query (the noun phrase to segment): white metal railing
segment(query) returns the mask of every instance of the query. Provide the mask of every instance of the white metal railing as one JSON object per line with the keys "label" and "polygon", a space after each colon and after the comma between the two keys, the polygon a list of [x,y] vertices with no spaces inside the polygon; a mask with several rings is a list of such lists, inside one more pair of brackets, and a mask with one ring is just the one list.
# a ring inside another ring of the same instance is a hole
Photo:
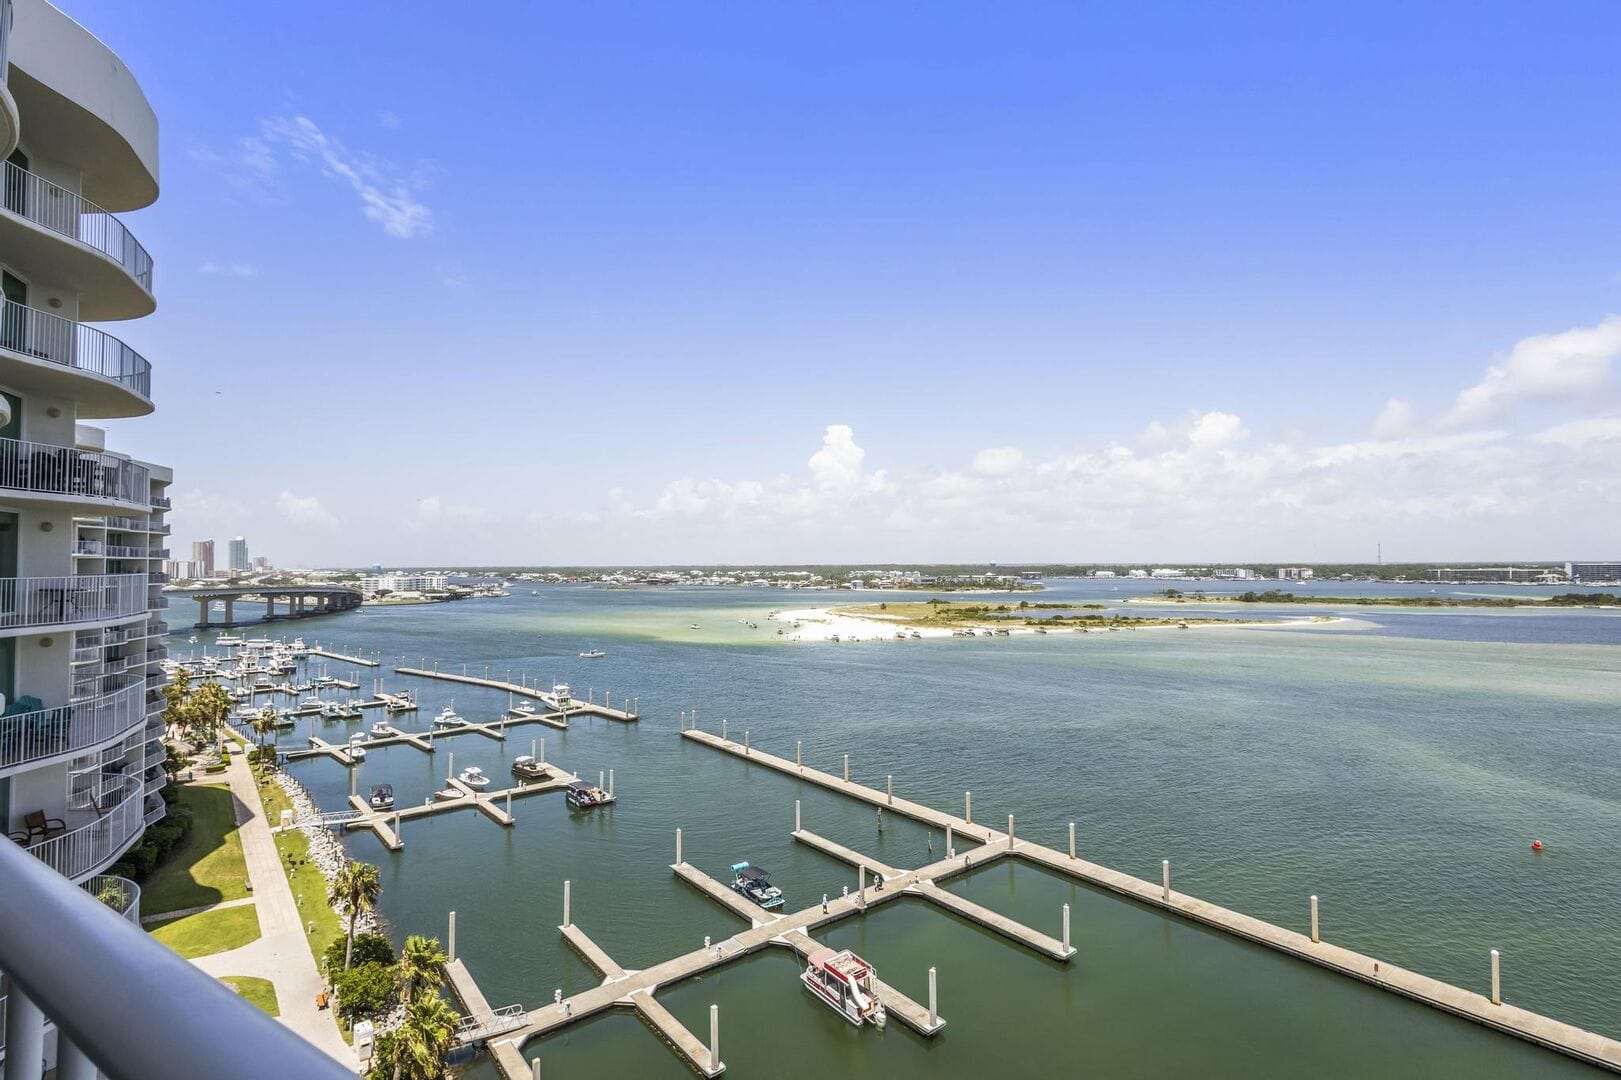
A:
{"label": "white metal railing", "polygon": [[92,248],[121,266],[150,294],[152,288],[152,258],[126,226],[116,216],[78,194],[53,183],[9,161],[5,162],[1,208]]}
{"label": "white metal railing", "polygon": [[94,815],[90,820],[57,836],[28,845],[28,852],[61,874],[72,879],[80,878],[105,866],[144,829],[141,780],[133,776],[107,776],[95,783],[85,785],[70,797],[85,804],[83,810]]}
{"label": "white metal railing", "polygon": [[103,551],[103,543],[99,540],[79,540],[74,547],[75,554],[97,556],[101,555]]}
{"label": "white metal railing", "polygon": [[9,628],[56,625],[128,617],[144,613],[148,609],[147,583],[145,574],[119,574],[24,578],[0,578],[0,626]]}
{"label": "white metal railing", "polygon": [[459,1020],[454,1038],[460,1044],[466,1044],[487,1039],[523,1026],[527,1021],[526,1011],[520,1003],[493,1010],[489,1018],[481,1021],[477,1016],[465,1016]]}
{"label": "white metal railing", "polygon": [[149,470],[126,459],[101,452],[79,450],[71,447],[0,438],[0,488],[139,503],[147,500],[150,483]]}
{"label": "white metal railing", "polygon": [[108,545],[104,548],[108,558],[145,558],[147,548],[132,545]]}
{"label": "white metal railing", "polygon": [[[150,365],[146,359],[119,339],[96,328],[8,299],[0,307],[0,348],[112,380],[150,399]],[[5,204],[10,207],[9,176]]]}
{"label": "white metal railing", "polygon": [[150,826],[163,819],[166,815],[166,806],[160,796],[150,794],[146,795],[144,818],[145,825]]}
{"label": "white metal railing", "polygon": [[135,926],[140,927],[140,887],[129,879],[112,875],[97,875],[87,880],[82,887],[111,909],[122,915]]}
{"label": "white metal railing", "polygon": [[102,742],[144,725],[146,717],[143,688],[139,683],[130,682],[111,692],[76,700],[69,704],[0,718],[0,769],[73,751]]}

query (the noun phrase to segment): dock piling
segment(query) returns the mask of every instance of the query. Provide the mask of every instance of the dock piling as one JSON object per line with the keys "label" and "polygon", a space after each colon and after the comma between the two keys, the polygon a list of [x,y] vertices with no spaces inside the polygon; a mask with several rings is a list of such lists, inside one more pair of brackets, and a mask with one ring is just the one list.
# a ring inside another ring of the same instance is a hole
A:
{"label": "dock piling", "polygon": [[1310,900],[1311,940],[1314,944],[1320,943],[1319,924],[1319,901],[1317,895],[1311,895]]}
{"label": "dock piling", "polygon": [[928,1025],[931,1030],[938,1025],[937,1013],[937,982],[936,969],[932,966],[928,971],[929,996]]}
{"label": "dock piling", "polygon": [[794,826],[795,832],[801,831],[801,801],[796,799],[794,805]]}
{"label": "dock piling", "polygon": [[1062,951],[1067,954],[1071,952],[1071,909],[1069,904],[1062,904]]}
{"label": "dock piling", "polygon": [[889,773],[886,777],[886,800],[889,805],[893,805],[893,775]]}
{"label": "dock piling", "polygon": [[849,783],[850,778],[849,769],[849,756],[847,753],[843,755],[843,779],[845,783]]}
{"label": "dock piling", "polygon": [[750,754],[750,733],[747,729],[745,732],[744,747],[745,756]]}
{"label": "dock piling", "polygon": [[863,864],[858,867],[858,906],[864,911],[866,907],[865,887],[866,875],[866,866]]}
{"label": "dock piling", "polygon": [[725,741],[728,739],[728,721],[723,717],[722,740]]}
{"label": "dock piling", "polygon": [[1162,861],[1162,897],[1164,901],[1169,902],[1171,895],[1171,887],[1170,864],[1168,859]]}
{"label": "dock piling", "polygon": [[802,741],[796,742],[796,766],[801,772],[803,771],[802,750]]}
{"label": "dock piling", "polygon": [[571,925],[570,916],[571,882],[565,879],[563,891],[563,925],[565,928]]}
{"label": "dock piling", "polygon": [[1013,848],[1015,841],[1015,818],[1011,813],[1008,817],[1007,840],[1007,845],[1010,850]]}
{"label": "dock piling", "polygon": [[357,794],[357,789],[358,767],[350,770],[350,792],[351,798]]}
{"label": "dock piling", "polygon": [[1499,950],[1493,948],[1490,953],[1491,969],[1491,1004],[1498,1006],[1502,1004],[1500,980],[1500,957]]}
{"label": "dock piling", "polygon": [[953,826],[949,821],[946,826],[946,857],[949,859],[954,859],[955,853],[953,842]]}
{"label": "dock piling", "polygon": [[678,827],[675,831],[675,861],[676,865],[682,864],[682,829]]}
{"label": "dock piling", "polygon": [[453,910],[449,912],[447,943],[447,956],[449,960],[454,961],[456,954],[456,912]]}
{"label": "dock piling", "polygon": [[1070,822],[1068,829],[1069,851],[1069,858],[1073,861],[1076,857],[1076,827],[1074,822]]}
{"label": "dock piling", "polygon": [[455,776],[454,767],[454,752],[447,754],[449,766],[447,773],[447,781]]}
{"label": "dock piling", "polygon": [[541,1080],[541,1060],[538,1056],[531,1060],[531,1080]]}
{"label": "dock piling", "polygon": [[965,823],[972,824],[971,807],[971,791],[965,791],[965,808],[964,819]]}
{"label": "dock piling", "polygon": [[712,1004],[710,1010],[711,1033],[710,1046],[710,1072],[718,1072],[720,1068],[720,1061],[718,1035],[718,1004]]}
{"label": "dock piling", "polygon": [[506,801],[505,810],[508,820],[508,824],[511,824],[512,818],[512,812],[511,808],[512,802],[512,793],[510,789],[506,793]]}
{"label": "dock piling", "polygon": [[607,790],[610,797],[612,797],[614,793],[614,769],[608,769],[608,781]]}
{"label": "dock piling", "polygon": [[598,788],[604,790],[605,790],[605,773],[599,769],[599,781]]}
{"label": "dock piling", "polygon": [[393,827],[396,843],[403,846],[403,841],[401,833],[401,819],[399,811],[395,810]]}

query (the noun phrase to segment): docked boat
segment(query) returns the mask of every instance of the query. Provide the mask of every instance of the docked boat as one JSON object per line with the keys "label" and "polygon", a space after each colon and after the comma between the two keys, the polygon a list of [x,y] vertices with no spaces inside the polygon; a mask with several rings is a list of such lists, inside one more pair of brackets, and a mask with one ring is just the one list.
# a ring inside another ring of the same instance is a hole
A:
{"label": "docked boat", "polygon": [[849,950],[836,951],[830,948],[820,948],[810,954],[800,981],[819,999],[855,1026],[870,1022],[882,1029],[888,1018],[874,988],[875,973],[872,967]]}
{"label": "docked boat", "polygon": [[433,796],[435,800],[448,802],[457,800],[466,797],[466,793],[458,788],[448,786],[435,792]]}
{"label": "docked boat", "polygon": [[349,757],[353,760],[363,760],[366,755],[364,744],[366,737],[363,733],[357,732],[351,736],[345,749]]}
{"label": "docked boat", "polygon": [[605,657],[605,651],[598,649],[593,649],[579,653],[580,658],[591,659],[597,659]]}
{"label": "docked boat", "polygon": [[385,711],[391,713],[415,710],[418,706],[410,691],[405,691],[400,694],[385,697]]}
{"label": "docked boat", "polygon": [[767,871],[745,862],[732,865],[731,869],[735,876],[732,886],[734,890],[761,907],[769,910],[782,907],[785,901],[781,889],[770,884]]}
{"label": "docked boat", "polygon": [[483,790],[489,786],[490,780],[479,767],[471,766],[463,770],[458,777],[461,783],[476,790]]}
{"label": "docked boat", "polygon": [[320,714],[324,720],[331,721],[339,720],[344,718],[344,708],[335,702],[328,702],[322,705]]}
{"label": "docked boat", "polygon": [[572,700],[571,693],[571,687],[566,683],[556,683],[552,688],[552,694],[555,699],[559,708],[567,708],[570,704]]}
{"label": "docked boat", "polygon": [[394,732],[385,720],[375,721],[371,726],[370,731],[371,736],[375,738],[390,737]]}
{"label": "docked boat", "polygon": [[549,777],[549,771],[534,757],[530,755],[521,755],[513,760],[511,767],[512,773],[521,779],[530,780],[541,780]]}
{"label": "docked boat", "polygon": [[509,710],[510,713],[527,715],[535,712],[535,707],[532,702],[525,701],[514,704]]}
{"label": "docked boat", "polygon": [[433,719],[433,723],[436,728],[454,728],[467,725],[467,721],[454,711],[453,704],[448,705]]}
{"label": "docked boat", "polygon": [[392,786],[387,784],[372,786],[368,802],[373,811],[386,811],[394,808],[395,802]]}
{"label": "docked boat", "polygon": [[608,804],[615,799],[603,789],[581,781],[570,784],[565,797],[571,807],[579,809],[589,809]]}

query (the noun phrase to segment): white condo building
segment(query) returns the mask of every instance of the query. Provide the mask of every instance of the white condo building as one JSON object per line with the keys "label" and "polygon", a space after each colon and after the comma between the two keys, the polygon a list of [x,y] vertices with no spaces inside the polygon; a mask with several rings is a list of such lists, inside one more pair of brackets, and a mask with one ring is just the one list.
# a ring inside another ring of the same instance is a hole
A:
{"label": "white condo building", "polygon": [[120,214],[153,204],[158,194],[157,119],[131,73],[94,35],[44,0],[0,0],[0,282],[0,594],[0,816],[12,841],[76,883],[99,876],[162,815],[163,616],[169,472],[106,448],[103,432],[83,421],[144,416],[153,411],[148,361],[118,337],[118,324],[153,312],[152,260]]}

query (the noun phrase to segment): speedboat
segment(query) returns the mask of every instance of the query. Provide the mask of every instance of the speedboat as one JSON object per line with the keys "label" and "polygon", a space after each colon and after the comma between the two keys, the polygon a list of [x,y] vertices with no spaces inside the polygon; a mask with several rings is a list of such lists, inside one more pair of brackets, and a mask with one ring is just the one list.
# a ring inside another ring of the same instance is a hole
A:
{"label": "speedboat", "polygon": [[387,784],[375,785],[371,790],[368,802],[374,811],[385,811],[393,808],[395,804],[392,786]]}
{"label": "speedboat", "polygon": [[534,780],[546,779],[549,775],[548,770],[534,757],[530,755],[521,755],[514,759],[511,766],[512,773],[521,779]]}
{"label": "speedboat", "polygon": [[700,624],[694,623],[689,625],[689,629],[696,630],[702,629],[701,628]]}
{"label": "speedboat", "polygon": [[608,804],[615,799],[603,789],[581,781],[570,784],[566,794],[566,799],[570,806],[577,809],[589,809]]}
{"label": "speedboat", "polygon": [[373,723],[370,729],[371,736],[379,738],[392,736],[394,730],[388,725],[386,721],[380,720]]}
{"label": "speedboat", "polygon": [[580,658],[591,659],[598,659],[605,656],[605,651],[598,649],[593,649],[579,653]]}
{"label": "speedboat", "polygon": [[766,910],[782,907],[785,900],[780,889],[770,884],[767,871],[746,862],[741,862],[730,867],[736,877],[731,887],[736,891]]}
{"label": "speedboat", "polygon": [[855,1026],[870,1022],[882,1029],[887,1018],[885,1009],[874,988],[875,973],[872,967],[849,950],[836,951],[830,948],[820,948],[810,954],[800,981],[819,999]]}
{"label": "speedboat", "polygon": [[410,691],[405,691],[401,694],[385,697],[385,711],[392,713],[415,710],[418,706]]}
{"label": "speedboat", "polygon": [[471,766],[463,770],[458,777],[461,783],[476,790],[481,790],[489,786],[490,780],[479,767]]}
{"label": "speedboat", "polygon": [[525,701],[514,704],[508,712],[519,714],[531,714],[535,711],[535,707],[532,702]]}
{"label": "speedboat", "polygon": [[357,732],[351,738],[345,749],[349,757],[353,760],[363,760],[366,755],[366,751],[364,746],[365,734]]}
{"label": "speedboat", "polygon": [[335,702],[328,702],[322,705],[320,714],[324,720],[333,721],[344,718],[344,708]]}
{"label": "speedboat", "polygon": [[436,728],[451,728],[465,726],[468,722],[453,710],[453,705],[448,705],[433,719],[433,723]]}
{"label": "speedboat", "polygon": [[435,792],[433,796],[435,800],[448,802],[467,797],[466,793],[458,788],[448,786]]}

